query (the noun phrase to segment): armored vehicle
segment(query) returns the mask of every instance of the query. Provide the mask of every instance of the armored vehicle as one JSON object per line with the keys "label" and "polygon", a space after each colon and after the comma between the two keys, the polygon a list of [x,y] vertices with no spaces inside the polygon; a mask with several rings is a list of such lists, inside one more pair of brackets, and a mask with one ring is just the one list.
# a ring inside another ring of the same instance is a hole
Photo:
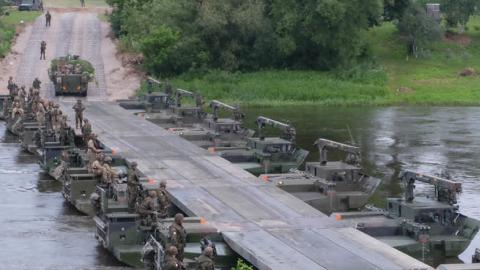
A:
{"label": "armored vehicle", "polygon": [[[366,205],[370,196],[374,193],[381,181],[380,179],[366,175],[360,165],[360,149],[357,147],[325,139],[320,138],[315,143],[319,150],[320,158],[319,162],[307,162],[305,166],[305,171],[300,171],[296,170],[285,174],[265,174],[260,176],[260,179],[272,183],[323,212],[329,214],[333,212],[357,210]],[[345,160],[335,161],[329,161],[327,155],[329,149],[335,150],[345,153]]]}
{"label": "armored vehicle", "polygon": [[[128,207],[128,199],[127,184],[114,185],[111,195],[106,189],[97,186],[97,193],[100,197],[96,210],[96,215],[94,219],[96,226],[95,238],[120,261],[128,265],[139,268],[143,266],[142,257],[147,249],[155,254],[157,268],[161,262],[168,238],[168,228],[173,222],[172,218],[163,218],[158,217],[148,223],[144,222],[138,213]],[[216,264],[222,269],[230,269],[238,257],[223,240],[220,233],[202,219],[197,217],[185,217],[183,225],[187,233],[187,243],[185,249],[185,258],[184,263],[187,269],[194,269],[194,258],[201,254],[201,240],[206,238],[214,243],[217,251]],[[160,184],[154,180],[140,176],[139,195],[136,201],[141,201],[147,194],[149,190],[156,190]],[[174,203],[169,212],[181,212]]]}
{"label": "armored vehicle", "polygon": [[91,63],[81,59],[76,55],[67,55],[69,56],[59,58],[52,60],[50,68],[48,69],[49,79],[53,82],[55,90],[55,95],[62,95],[71,94],[85,96],[87,96],[88,84],[94,77],[94,69]]}
{"label": "armored vehicle", "polygon": [[[369,207],[369,211],[350,213],[337,213],[333,215],[338,219],[342,219],[353,224],[360,230],[403,252],[420,259],[431,258],[430,264],[438,264],[449,258],[455,258],[467,247],[480,228],[480,221],[461,214],[458,210],[456,196],[461,190],[461,183],[448,179],[416,173],[411,171],[403,171],[399,176],[405,185],[405,198],[388,198],[386,210]],[[415,196],[414,191],[416,181],[433,186],[434,196]]]}
{"label": "armored vehicle", "polygon": [[[256,121],[258,129],[257,133],[258,137],[252,137],[246,138],[246,147],[227,149],[216,149],[216,152],[222,157],[233,163],[239,164],[242,168],[254,174],[258,175],[262,173],[283,173],[287,172],[291,169],[295,169],[300,166],[308,155],[308,151],[297,147],[295,143],[296,132],[294,127],[289,124],[280,122],[261,116]],[[266,126],[271,126],[280,129],[283,134],[279,137],[265,137],[263,131]]]}
{"label": "armored vehicle", "polygon": [[[254,131],[244,127],[242,122],[244,115],[238,107],[232,106],[216,100],[210,101],[210,108],[212,108],[212,113],[207,115],[201,123],[193,124],[193,127],[179,127],[171,128],[168,130],[186,139],[203,148],[213,151],[217,148],[222,149],[242,148],[246,147],[247,138],[254,136]],[[230,112],[233,114],[233,118],[219,118],[219,111],[222,109]]]}

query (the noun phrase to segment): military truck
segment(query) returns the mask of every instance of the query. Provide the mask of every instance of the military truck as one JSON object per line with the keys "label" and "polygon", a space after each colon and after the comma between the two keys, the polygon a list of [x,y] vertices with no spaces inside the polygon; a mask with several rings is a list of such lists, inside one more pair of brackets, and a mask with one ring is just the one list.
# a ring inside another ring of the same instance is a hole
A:
{"label": "military truck", "polygon": [[[480,229],[480,221],[466,216],[460,213],[457,204],[456,196],[461,190],[461,183],[450,179],[408,171],[402,171],[399,176],[405,187],[405,196],[401,198],[387,198],[387,209],[381,209],[369,206],[365,212],[336,213],[332,215],[337,219],[354,224],[356,228],[409,255],[424,261],[429,259],[428,264],[437,265],[446,261],[450,258],[456,258],[470,243]],[[424,184],[433,186],[433,196],[427,194],[420,196],[415,196],[414,191],[416,181]]]}
{"label": "military truck", "polygon": [[66,57],[62,57],[52,60],[50,67],[48,70],[49,78],[53,82],[56,96],[69,94],[74,95],[87,96],[88,84],[94,77],[94,69],[91,63],[81,59],[76,55],[67,55]]}
{"label": "military truck", "polygon": [[[307,162],[305,166],[305,171],[296,170],[285,174],[264,174],[259,177],[263,181],[271,183],[288,192],[326,214],[329,214],[333,212],[358,210],[365,206],[379,185],[381,180],[377,178],[368,176],[363,170],[360,165],[361,155],[358,147],[320,138],[315,143],[319,150],[320,161],[316,162]],[[345,160],[332,161],[328,160],[327,151],[334,150],[340,154],[345,154]]]}
{"label": "military truck", "polygon": [[[246,138],[246,146],[234,148],[217,148],[213,149],[219,156],[237,164],[244,169],[256,175],[264,173],[284,173],[297,168],[303,163],[309,152],[308,151],[297,147],[295,141],[296,131],[294,127],[288,123],[284,123],[261,116],[257,118],[256,123],[258,128],[257,132],[257,136]],[[278,137],[266,137],[264,134],[264,129],[267,125],[281,130],[282,134]]]}

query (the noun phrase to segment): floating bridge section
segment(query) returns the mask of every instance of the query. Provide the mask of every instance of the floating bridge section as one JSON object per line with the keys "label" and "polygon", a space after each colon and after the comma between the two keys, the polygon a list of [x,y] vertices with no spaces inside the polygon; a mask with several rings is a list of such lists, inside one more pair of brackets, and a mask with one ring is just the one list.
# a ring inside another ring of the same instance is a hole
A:
{"label": "floating bridge section", "polygon": [[[264,183],[254,176],[225,160],[209,152],[122,108],[115,103],[101,102],[88,102],[85,114],[102,143],[130,161],[136,161],[140,170],[150,178],[159,181],[168,180],[168,190],[172,197],[172,201],[188,215],[202,217],[221,232],[226,242],[240,255],[261,270],[324,269],[334,270],[369,269],[431,269],[430,267],[353,228],[346,226],[343,222],[332,219],[291,195],[274,186]],[[64,112],[68,112],[70,120],[74,119],[71,103],[63,102]]]}

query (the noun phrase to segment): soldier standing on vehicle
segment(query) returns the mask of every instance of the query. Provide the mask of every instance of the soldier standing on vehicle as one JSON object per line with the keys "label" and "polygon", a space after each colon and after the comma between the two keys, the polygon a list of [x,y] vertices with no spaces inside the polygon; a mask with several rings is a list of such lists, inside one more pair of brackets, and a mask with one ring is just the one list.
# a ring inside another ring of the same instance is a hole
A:
{"label": "soldier standing on vehicle", "polygon": [[174,222],[169,228],[169,235],[170,245],[174,246],[176,247],[178,251],[178,255],[177,257],[180,262],[183,262],[184,256],[184,250],[186,243],[186,238],[187,234],[183,226],[183,221],[184,217],[182,213],[177,213],[174,218]]}
{"label": "soldier standing on vehicle", "polygon": [[196,270],[214,270],[215,268],[213,259],[214,255],[213,248],[211,247],[206,247],[203,251],[202,255],[200,255],[197,259],[197,265]]}
{"label": "soldier standing on vehicle", "polygon": [[167,191],[166,190],[166,186],[167,182],[163,179],[160,184],[160,188],[157,192],[157,194],[159,205],[159,217],[163,219],[167,217],[168,215],[168,211],[170,207],[170,202]]}
{"label": "soldier standing on vehicle", "polygon": [[90,138],[90,134],[92,133],[92,128],[90,122],[89,123],[88,119],[84,119],[84,123],[81,129],[82,133],[83,140],[85,145],[88,143],[88,139]]}
{"label": "soldier standing on vehicle", "polygon": [[143,200],[138,209],[138,213],[139,213],[142,219],[143,224],[147,226],[151,225],[153,221],[156,221],[157,213],[158,213],[157,192],[154,190],[150,190],[147,197]]}
{"label": "soldier standing on vehicle", "polygon": [[18,94],[18,96],[20,100],[20,104],[23,109],[25,106],[26,98],[27,94],[25,88],[25,86],[22,86],[19,91]]}
{"label": "soldier standing on vehicle", "polygon": [[104,159],[103,169],[102,176],[102,182],[110,188],[111,185],[114,184],[115,180],[118,176],[117,172],[116,171],[112,169],[111,165],[112,163],[112,159],[110,156],[106,156]]}
{"label": "soldier standing on vehicle", "polygon": [[131,162],[130,166],[127,173],[127,184],[128,190],[127,188],[128,198],[128,206],[130,211],[134,211],[135,210],[135,206],[138,194],[138,189],[139,183],[137,173],[137,163],[135,162]]}
{"label": "soldier standing on vehicle", "polygon": [[183,266],[181,262],[177,259],[178,253],[178,251],[176,247],[174,246],[170,246],[167,250],[166,254],[164,258],[163,267],[162,269],[165,270],[179,270],[183,269]]}
{"label": "soldier standing on vehicle", "polygon": [[87,157],[88,163],[87,168],[91,173],[92,169],[92,165],[93,163],[96,159],[96,155],[100,153],[101,151],[96,146],[96,141],[97,137],[96,134],[92,133],[90,138],[87,144]]}
{"label": "soldier standing on vehicle", "polygon": [[46,15],[45,13],[46,23],[46,27],[50,27],[51,23],[51,17],[52,17],[49,11],[47,11]]}
{"label": "soldier standing on vehicle", "polygon": [[99,153],[96,155],[96,159],[92,162],[91,169],[92,167],[91,171],[94,175],[94,176],[98,178],[102,177],[104,170],[104,157],[103,153]]}
{"label": "soldier standing on vehicle", "polygon": [[12,93],[15,87],[15,83],[14,82],[13,77],[10,76],[8,81],[7,88],[9,91],[9,93],[12,97]]}
{"label": "soldier standing on vehicle", "polygon": [[37,112],[36,115],[36,119],[39,125],[39,126],[43,126],[45,123],[45,110],[44,106],[42,102],[38,102]]}
{"label": "soldier standing on vehicle", "polygon": [[37,90],[40,90],[41,86],[41,81],[37,78],[35,78],[32,84],[33,88]]}
{"label": "soldier standing on vehicle", "polygon": [[45,60],[46,58],[45,59],[46,47],[47,45],[45,41],[42,41],[40,47],[40,60],[43,60],[41,59]]}
{"label": "soldier standing on vehicle", "polygon": [[83,105],[81,100],[79,99],[75,105],[74,104],[73,108],[75,112],[75,118],[76,128],[82,128],[83,124],[83,111],[85,110],[85,106]]}

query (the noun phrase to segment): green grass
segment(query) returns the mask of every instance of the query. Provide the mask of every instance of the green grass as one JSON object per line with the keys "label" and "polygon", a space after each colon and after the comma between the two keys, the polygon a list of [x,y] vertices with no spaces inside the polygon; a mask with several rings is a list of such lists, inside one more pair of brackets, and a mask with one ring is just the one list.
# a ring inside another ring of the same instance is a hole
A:
{"label": "green grass", "polygon": [[29,12],[23,11],[21,12],[13,8],[8,8],[4,10],[10,14],[7,16],[5,15],[0,17],[0,58],[3,58],[10,51],[11,45],[15,35],[16,31],[16,27],[22,23],[20,22],[27,23],[32,22],[42,13],[33,11]]}
{"label": "green grass", "polygon": [[[250,73],[239,73],[233,74],[213,71],[203,76],[193,76],[185,75],[170,79],[172,84],[178,87],[200,90],[208,99],[221,99],[227,101],[258,105],[310,104],[329,105],[394,105],[398,104],[419,105],[480,105],[480,76],[462,77],[457,74],[462,70],[470,66],[480,73],[480,17],[472,17],[465,35],[472,41],[466,45],[444,40],[433,44],[426,55],[420,59],[407,57],[405,44],[392,23],[386,23],[370,30],[368,37],[372,44],[376,61],[380,66],[379,70],[367,72],[363,79],[339,79],[334,72],[273,70]],[[396,91],[401,87],[410,89],[410,91]]]}
{"label": "green grass", "polygon": [[[46,8],[54,7],[57,8],[80,8],[80,0],[44,0],[45,9]],[[103,0],[85,0],[85,4],[87,8],[98,7],[108,7],[108,4]]]}

